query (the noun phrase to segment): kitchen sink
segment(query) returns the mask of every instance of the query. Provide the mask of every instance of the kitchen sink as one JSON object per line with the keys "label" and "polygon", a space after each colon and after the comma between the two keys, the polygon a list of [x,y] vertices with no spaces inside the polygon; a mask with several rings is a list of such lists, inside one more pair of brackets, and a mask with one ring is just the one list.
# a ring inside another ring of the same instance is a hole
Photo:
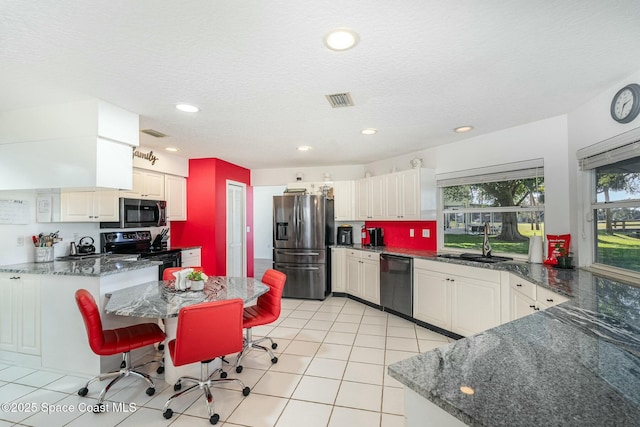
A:
{"label": "kitchen sink", "polygon": [[483,256],[482,254],[470,253],[463,253],[461,254],[439,254],[438,257],[452,259],[457,259],[466,261],[470,261],[482,263],[497,263],[502,262],[509,261],[513,260],[513,258],[501,256]]}

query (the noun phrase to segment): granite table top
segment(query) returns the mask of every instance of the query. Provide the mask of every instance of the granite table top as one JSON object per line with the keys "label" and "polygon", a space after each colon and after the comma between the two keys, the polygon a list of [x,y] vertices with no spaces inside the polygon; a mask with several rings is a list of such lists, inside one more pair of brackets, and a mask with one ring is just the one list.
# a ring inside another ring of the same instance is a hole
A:
{"label": "granite table top", "polygon": [[181,307],[202,302],[239,298],[244,300],[245,305],[251,303],[261,295],[269,291],[269,287],[258,279],[242,277],[210,276],[205,283],[204,289],[199,291],[176,291],[174,285],[175,281],[154,281],[126,288],[106,294],[109,299],[104,309],[105,313],[118,315],[151,318],[165,318],[177,317]]}
{"label": "granite table top", "polygon": [[[556,290],[572,297],[567,302],[391,365],[388,369],[389,375],[468,425],[487,426],[505,425],[514,426],[554,425],[559,426],[640,426],[640,287],[604,278],[584,270],[561,271],[545,266],[517,263],[501,267],[527,278],[535,277],[539,283],[547,281],[556,286]],[[461,393],[461,386],[473,389],[473,394]]]}
{"label": "granite table top", "polygon": [[59,275],[78,276],[99,277],[161,265],[161,262],[142,259],[138,259],[129,255],[117,255],[107,254],[94,258],[71,260],[56,260],[52,262],[37,263],[33,262],[0,266],[0,273],[14,273],[48,275]]}

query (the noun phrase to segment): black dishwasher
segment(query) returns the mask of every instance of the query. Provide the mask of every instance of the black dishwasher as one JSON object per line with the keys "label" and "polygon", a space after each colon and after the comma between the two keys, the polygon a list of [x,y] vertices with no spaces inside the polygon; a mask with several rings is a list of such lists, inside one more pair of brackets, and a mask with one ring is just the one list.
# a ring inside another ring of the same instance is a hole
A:
{"label": "black dishwasher", "polygon": [[413,305],[413,283],[412,270],[413,258],[384,254],[380,255],[380,300],[381,306],[390,311],[405,315],[409,317],[413,317],[412,309]]}

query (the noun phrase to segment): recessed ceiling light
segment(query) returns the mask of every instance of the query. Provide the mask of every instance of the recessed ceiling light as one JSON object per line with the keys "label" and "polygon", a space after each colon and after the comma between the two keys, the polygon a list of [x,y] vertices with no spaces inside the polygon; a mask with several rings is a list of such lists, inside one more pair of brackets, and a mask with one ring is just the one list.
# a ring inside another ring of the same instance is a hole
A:
{"label": "recessed ceiling light", "polygon": [[165,149],[166,151],[175,152],[179,151],[179,149],[175,147],[166,147]]}
{"label": "recessed ceiling light", "polygon": [[296,148],[298,149],[296,150],[301,151],[309,151],[313,148],[309,146],[300,146]]}
{"label": "recessed ceiling light", "polygon": [[190,113],[194,113],[199,111],[201,110],[197,107],[193,105],[182,103],[178,104],[176,104],[176,108],[181,111]]}
{"label": "recessed ceiling light", "polygon": [[474,129],[473,126],[462,126],[454,129],[454,132],[458,133],[462,133],[470,131]]}
{"label": "recessed ceiling light", "polygon": [[372,135],[377,133],[377,129],[373,128],[366,128],[361,131],[362,134],[367,135]]}
{"label": "recessed ceiling light", "polygon": [[353,47],[358,43],[359,39],[358,35],[353,31],[349,29],[342,28],[333,30],[327,34],[324,38],[324,43],[326,47],[332,50],[338,51],[342,51],[347,50]]}

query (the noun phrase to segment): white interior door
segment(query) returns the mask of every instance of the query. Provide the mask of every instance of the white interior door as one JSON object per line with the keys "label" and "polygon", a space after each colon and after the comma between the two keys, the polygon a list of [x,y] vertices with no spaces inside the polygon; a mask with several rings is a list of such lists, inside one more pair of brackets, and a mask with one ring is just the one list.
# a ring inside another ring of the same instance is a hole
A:
{"label": "white interior door", "polygon": [[246,206],[246,184],[231,181],[227,181],[227,210],[226,221],[227,225],[226,248],[226,276],[246,277]]}

